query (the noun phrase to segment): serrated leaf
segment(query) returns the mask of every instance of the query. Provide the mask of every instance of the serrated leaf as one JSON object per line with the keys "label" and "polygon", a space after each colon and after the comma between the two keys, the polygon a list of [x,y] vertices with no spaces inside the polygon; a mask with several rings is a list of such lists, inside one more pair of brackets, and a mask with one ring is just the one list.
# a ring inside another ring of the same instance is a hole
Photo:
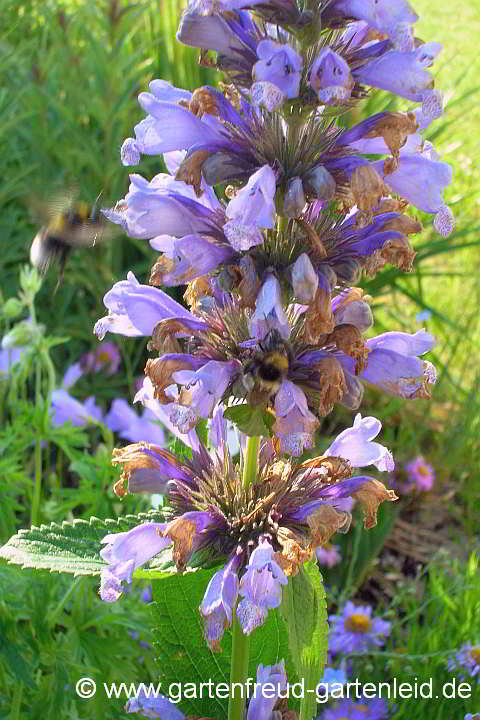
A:
{"label": "serrated leaf", "polygon": [[[208,697],[208,690],[204,690],[204,697],[198,697],[200,683],[212,680],[213,686],[223,683],[229,683],[231,658],[232,640],[230,631],[226,631],[222,644],[222,651],[214,654],[208,649],[203,636],[203,621],[198,610],[209,581],[215,570],[197,570],[181,575],[177,574],[152,583],[154,601],[151,606],[155,625],[153,632],[155,639],[154,646],[157,653],[156,658],[163,687],[167,689],[171,683],[181,683],[185,690],[185,683],[196,684],[196,699],[185,698],[178,704],[187,715],[210,717],[227,717],[228,698]],[[285,659],[290,682],[295,682],[294,668],[289,668],[287,633],[283,620],[278,612],[270,611],[266,623],[251,634],[250,646],[249,676],[255,679],[258,664],[270,665]]]}
{"label": "serrated leaf", "polygon": [[270,437],[272,433],[272,429],[275,419],[273,415],[267,411],[260,408],[255,408],[245,404],[243,405],[238,405],[227,408],[224,412],[224,417],[234,423],[238,428],[242,432],[248,436],[263,436]]}
{"label": "serrated leaf", "polygon": [[284,589],[281,610],[288,629],[289,647],[293,662],[299,677],[304,679],[305,688],[300,708],[300,720],[309,720],[316,715],[315,688],[322,678],[327,657],[328,631],[326,601],[322,578],[315,561],[313,560],[303,566],[297,575],[289,579],[289,583]]}
{"label": "serrated leaf", "polygon": [[25,568],[47,569],[53,572],[67,572],[76,575],[98,575],[107,564],[100,556],[101,540],[106,534],[127,531],[144,522],[163,522],[165,518],[163,513],[153,511],[136,515],[128,515],[115,520],[109,519],[103,520],[93,517],[88,521],[77,519],[72,522],[53,523],[18,531],[0,550],[0,556],[12,563],[21,565]]}

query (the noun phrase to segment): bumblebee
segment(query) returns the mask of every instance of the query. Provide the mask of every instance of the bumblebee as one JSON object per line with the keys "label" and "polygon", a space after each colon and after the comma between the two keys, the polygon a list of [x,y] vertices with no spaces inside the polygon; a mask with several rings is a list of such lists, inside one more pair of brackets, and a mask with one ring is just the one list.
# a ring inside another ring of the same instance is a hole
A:
{"label": "bumblebee", "polygon": [[67,259],[71,251],[75,248],[94,247],[99,239],[103,240],[112,234],[110,225],[102,214],[97,199],[93,206],[83,202],[74,202],[71,197],[51,204],[47,212],[47,221],[35,236],[30,249],[30,260],[32,264],[43,275],[52,264],[57,264],[60,269],[60,280],[62,277]]}
{"label": "bumblebee", "polygon": [[283,380],[287,377],[290,361],[290,352],[288,344],[281,336],[278,330],[272,329],[267,334],[265,338],[259,345],[260,350],[244,368],[242,379],[243,386],[248,392],[250,396],[249,400],[256,404],[264,400],[268,401],[278,390]]}

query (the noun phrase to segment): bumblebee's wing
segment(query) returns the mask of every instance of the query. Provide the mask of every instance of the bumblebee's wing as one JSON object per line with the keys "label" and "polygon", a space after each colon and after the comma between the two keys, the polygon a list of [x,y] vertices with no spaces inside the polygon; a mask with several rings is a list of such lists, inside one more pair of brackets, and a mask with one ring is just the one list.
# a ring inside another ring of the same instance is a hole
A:
{"label": "bumblebee's wing", "polygon": [[71,248],[51,235],[46,227],[42,227],[36,235],[32,243],[30,250],[30,262],[42,275],[46,272],[51,264],[59,263],[60,267],[60,275],[63,276],[63,270],[69,252]]}

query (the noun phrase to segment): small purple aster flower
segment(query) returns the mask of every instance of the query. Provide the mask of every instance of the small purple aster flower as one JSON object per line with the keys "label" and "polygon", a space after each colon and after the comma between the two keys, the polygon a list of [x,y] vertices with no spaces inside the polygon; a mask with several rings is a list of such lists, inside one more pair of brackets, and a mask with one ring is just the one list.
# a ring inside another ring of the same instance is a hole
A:
{"label": "small purple aster flower", "polygon": [[385,720],[388,716],[388,703],[382,698],[364,699],[354,700],[350,698],[344,698],[338,702],[334,708],[330,708],[324,711],[318,718],[318,720]]}
{"label": "small purple aster flower", "polygon": [[322,565],[326,566],[330,568],[336,565],[341,562],[342,556],[341,558],[340,546],[336,545],[327,544],[323,546],[316,549],[316,554],[317,560],[321,566]]}
{"label": "small purple aster flower", "polygon": [[458,650],[454,657],[450,658],[448,662],[448,670],[453,671],[467,671],[460,675],[462,679],[467,675],[473,678],[477,677],[477,683],[480,683],[480,644],[474,645],[470,643],[466,643]]}
{"label": "small purple aster flower", "polygon": [[147,696],[143,687],[137,697],[129,699],[125,706],[126,713],[138,713],[144,717],[149,718],[157,718],[161,720],[184,720],[185,716],[181,711],[176,704],[166,697],[162,695],[153,696]]}
{"label": "small purple aster flower", "polygon": [[480,713],[474,713],[476,714],[469,713],[464,716],[464,720],[480,720]]}
{"label": "small purple aster flower", "polygon": [[418,491],[427,491],[432,489],[435,481],[435,471],[432,465],[426,462],[423,456],[418,456],[406,464],[405,469],[407,473],[409,482],[415,484]]}
{"label": "small purple aster flower", "polygon": [[117,372],[121,362],[121,355],[115,343],[109,341],[101,342],[98,347],[81,358],[80,362],[84,369],[84,372],[97,372],[102,370],[109,375],[115,374]]}
{"label": "small purple aster flower", "polygon": [[381,647],[384,643],[384,639],[391,633],[391,623],[378,618],[372,618],[372,608],[368,606],[356,606],[349,600],[340,614],[329,616],[329,620],[332,624],[329,635],[329,646],[332,654],[345,653],[366,653],[370,648]]}

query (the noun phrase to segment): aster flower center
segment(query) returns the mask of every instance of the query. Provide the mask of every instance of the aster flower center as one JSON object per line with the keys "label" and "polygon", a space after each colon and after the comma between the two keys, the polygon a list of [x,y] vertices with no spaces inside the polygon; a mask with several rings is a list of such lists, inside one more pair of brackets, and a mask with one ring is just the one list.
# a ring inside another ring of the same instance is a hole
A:
{"label": "aster flower center", "polygon": [[480,646],[473,648],[470,651],[470,656],[474,662],[478,665],[480,665]]}
{"label": "aster flower center", "polygon": [[362,613],[354,613],[345,619],[345,628],[350,631],[355,633],[364,634],[371,630],[372,624],[370,618],[366,615]]}
{"label": "aster flower center", "polygon": [[422,465],[420,465],[417,471],[421,476],[427,476],[430,474],[428,469],[426,466]]}

